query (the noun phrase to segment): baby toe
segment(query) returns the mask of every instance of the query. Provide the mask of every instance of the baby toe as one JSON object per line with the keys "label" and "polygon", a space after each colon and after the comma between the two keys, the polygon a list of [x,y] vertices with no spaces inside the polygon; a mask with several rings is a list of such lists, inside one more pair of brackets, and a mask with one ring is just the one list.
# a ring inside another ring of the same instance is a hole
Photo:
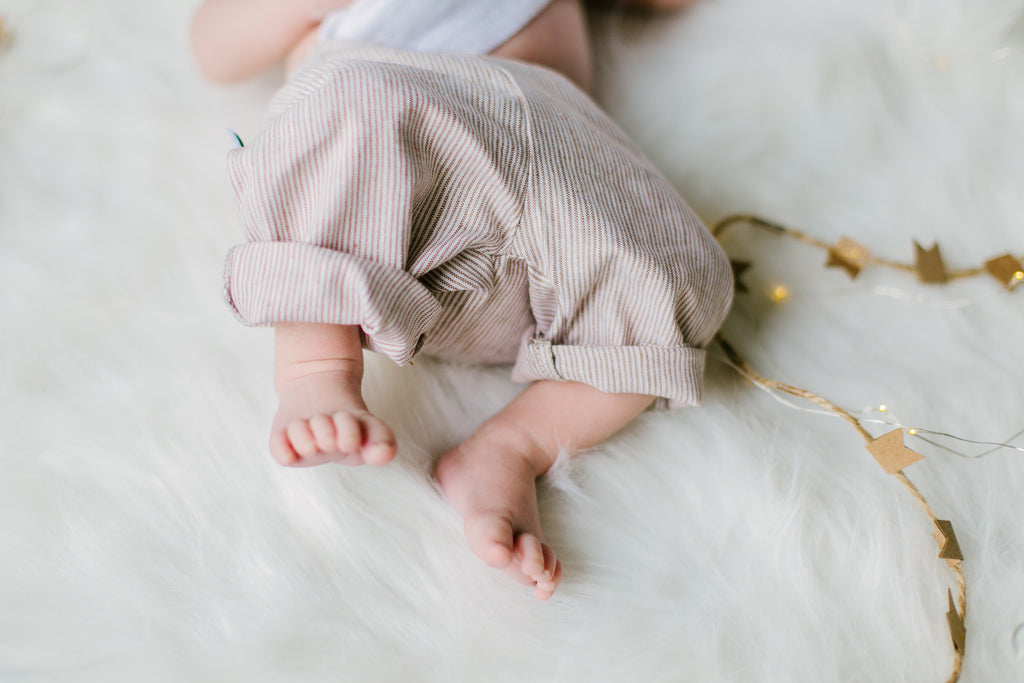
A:
{"label": "baby toe", "polygon": [[390,428],[381,420],[370,414],[366,414],[361,419],[365,440],[363,451],[364,458],[367,463],[373,465],[383,465],[394,459],[397,450],[395,438]]}
{"label": "baby toe", "polygon": [[319,414],[309,420],[309,427],[314,439],[317,449],[321,452],[329,453],[336,449],[337,438],[334,423],[332,419],[326,415]]}
{"label": "baby toe", "polygon": [[278,463],[286,466],[295,464],[300,458],[292,446],[289,440],[285,429],[279,429],[271,433],[269,444],[269,449],[271,454]]}
{"label": "baby toe", "polygon": [[302,457],[307,457],[317,453],[317,448],[315,439],[309,425],[308,421],[304,420],[295,420],[288,425],[286,432],[287,439],[295,453]]}
{"label": "baby toe", "polygon": [[540,582],[533,588],[533,594],[535,598],[541,601],[545,601],[549,599],[553,596],[556,586],[548,582]]}
{"label": "baby toe", "polygon": [[335,449],[342,453],[356,453],[360,450],[363,440],[363,432],[361,422],[349,412],[338,412],[333,415],[332,419],[336,434],[336,442]]}
{"label": "baby toe", "polygon": [[551,581],[553,580],[560,565],[554,551],[546,544],[542,544],[542,548],[544,560],[544,566],[542,580]]}
{"label": "baby toe", "polygon": [[521,533],[516,540],[515,549],[517,555],[520,559],[520,570],[534,582],[544,578],[545,559],[543,546],[537,537],[528,533]]}
{"label": "baby toe", "polygon": [[562,573],[561,565],[559,561],[555,558],[554,566],[549,575],[546,569],[544,577],[537,581],[533,593],[536,598],[540,600],[547,600],[552,596],[560,582]]}
{"label": "baby toe", "polygon": [[509,565],[513,558],[513,530],[509,521],[497,515],[483,515],[474,517],[467,517],[464,523],[465,534],[471,550],[476,555],[488,565],[497,568],[503,568]]}

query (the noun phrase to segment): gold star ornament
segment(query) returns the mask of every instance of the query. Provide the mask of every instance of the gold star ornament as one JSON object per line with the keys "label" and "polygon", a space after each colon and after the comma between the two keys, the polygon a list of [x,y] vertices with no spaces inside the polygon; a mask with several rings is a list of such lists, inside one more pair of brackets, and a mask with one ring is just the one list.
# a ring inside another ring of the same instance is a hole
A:
{"label": "gold star ornament", "polygon": [[947,520],[936,520],[937,531],[933,535],[940,549],[939,558],[946,560],[951,567],[960,563],[963,559],[961,550],[953,530],[951,522]]}
{"label": "gold star ornament", "polygon": [[951,591],[947,590],[949,610],[946,615],[953,643],[957,651],[963,652],[965,647],[966,631],[964,621],[957,608],[953,599]]}
{"label": "gold star ornament", "polygon": [[747,287],[742,281],[742,277],[747,270],[749,270],[752,264],[748,261],[730,260],[734,282],[735,293],[748,293],[749,289]]}
{"label": "gold star ornament", "polygon": [[1010,254],[1006,254],[990,260],[985,263],[984,267],[987,272],[1009,290],[1012,290],[1024,281],[1024,265],[1016,258]]}
{"label": "gold star ornament", "polygon": [[871,256],[869,250],[865,247],[843,236],[839,241],[828,250],[828,259],[825,267],[838,267],[844,269],[851,279],[855,278]]}
{"label": "gold star ornament", "polygon": [[887,474],[893,474],[923,459],[922,455],[904,446],[902,429],[897,429],[883,435],[867,444],[866,448],[872,455]]}
{"label": "gold star ornament", "polygon": [[915,241],[915,271],[919,281],[926,284],[944,284],[948,282],[948,276],[938,245],[934,244],[927,250]]}

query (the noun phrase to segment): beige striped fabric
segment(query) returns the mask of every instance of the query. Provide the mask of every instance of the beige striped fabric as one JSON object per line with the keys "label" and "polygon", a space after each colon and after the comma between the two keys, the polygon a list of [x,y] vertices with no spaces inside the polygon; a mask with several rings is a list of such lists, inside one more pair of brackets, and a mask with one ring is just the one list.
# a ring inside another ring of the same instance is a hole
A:
{"label": "beige striped fabric", "polygon": [[366,347],[405,365],[417,352],[472,363],[513,363],[514,380],[556,379],[583,382],[605,391],[650,394],[690,405],[700,401],[705,347],[721,323],[732,298],[732,275],[724,253],[667,181],[587,96],[555,72],[526,64],[470,55],[426,54],[362,45],[325,45],[273,100],[265,128],[248,145],[229,154],[229,172],[241,211],[247,242],[230,250],[226,266],[226,297],[243,322],[257,326],[289,321],[360,325]]}

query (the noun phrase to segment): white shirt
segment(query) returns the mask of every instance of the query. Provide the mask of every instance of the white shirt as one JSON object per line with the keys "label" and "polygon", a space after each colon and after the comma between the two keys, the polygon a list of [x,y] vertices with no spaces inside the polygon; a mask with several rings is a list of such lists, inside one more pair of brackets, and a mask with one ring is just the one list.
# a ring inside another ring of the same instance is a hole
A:
{"label": "white shirt", "polygon": [[536,16],[552,0],[356,0],[350,6],[334,11],[320,25],[320,38],[322,42],[342,41],[371,43],[380,46],[424,52],[443,52],[487,54],[513,36]]}

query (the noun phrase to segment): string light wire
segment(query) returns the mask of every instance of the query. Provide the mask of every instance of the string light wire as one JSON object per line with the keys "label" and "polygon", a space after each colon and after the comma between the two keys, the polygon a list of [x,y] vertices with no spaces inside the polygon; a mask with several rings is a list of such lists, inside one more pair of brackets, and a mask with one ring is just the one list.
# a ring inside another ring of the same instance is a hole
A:
{"label": "string light wire", "polygon": [[[1012,442],[1024,435],[1023,427],[1002,442],[980,440],[976,440],[944,432],[913,426],[908,426],[894,416],[885,405],[875,408],[865,408],[860,411],[844,410],[855,417],[862,424],[876,424],[903,429],[911,436],[930,444],[955,456],[970,460],[976,460],[1003,449],[1008,449],[1024,453],[1024,447],[1015,446]],[[727,357],[720,357],[719,361],[728,366],[741,375],[757,388],[769,395],[772,399],[788,408],[802,413],[835,418],[842,417],[836,413],[828,410],[804,408],[785,398],[770,386],[763,383]],[[921,434],[929,434],[971,444],[993,446],[987,450],[973,455],[954,450],[944,445],[923,437]],[[876,412],[890,415],[890,419],[871,417]]]}
{"label": "string light wire", "polygon": [[[911,435],[925,442],[959,457],[970,460],[979,459],[1002,449],[1010,449],[1024,453],[1024,447],[1013,446],[1011,442],[1024,434],[1024,428],[1017,432],[1004,442],[980,441],[954,435],[948,433],[912,427],[909,431]],[[965,454],[926,438],[920,436],[921,432],[933,435],[948,438],[967,443],[993,446],[989,449],[974,455]]]}
{"label": "string light wire", "polygon": [[[975,440],[938,431],[915,427],[907,428],[883,404],[877,410],[888,419],[860,417],[823,397],[805,389],[767,378],[756,372],[724,337],[717,335],[716,340],[726,357],[724,362],[780,403],[798,411],[841,418],[857,431],[868,446],[876,440],[864,427],[863,423],[885,424],[950,453],[968,459],[977,459],[1001,449],[1011,449],[1022,453],[1024,449],[1010,444],[1024,433],[1023,428],[1004,442],[995,442]],[[953,664],[947,683],[957,683],[962,670],[966,636],[967,598],[966,580],[958,561],[948,563],[956,581],[957,595],[955,604],[950,591],[951,609],[947,616],[953,643]],[[710,231],[719,239],[730,226],[744,224],[833,253],[833,246],[813,236],[751,214],[735,214],[722,219]],[[892,473],[916,501],[942,537],[949,541],[942,529],[953,529],[948,521],[940,521],[925,498],[909,478],[900,469]],[[852,245],[865,256],[849,273],[854,277],[862,264],[871,264],[918,275],[924,281],[935,282],[923,276],[916,266],[873,256],[858,245]],[[969,456],[923,436],[922,434],[993,447],[980,454]],[[944,282],[991,273],[986,267],[944,270]],[[921,296],[893,288],[875,287],[874,294],[921,302]],[[984,299],[978,297],[945,302],[926,302],[938,307],[954,309],[972,305]],[[770,290],[769,297],[778,305],[791,297],[791,291],[781,284]],[[1011,291],[1024,282],[1024,274],[1017,259],[1016,269],[1004,285]],[[803,408],[780,395],[784,394],[805,400],[816,405],[816,409]],[[996,260],[1014,260],[1013,256],[1007,255]]]}
{"label": "string light wire", "polygon": [[[875,439],[863,427],[860,420],[851,413],[821,396],[807,390],[764,377],[758,373],[742,358],[731,344],[719,334],[716,341],[727,357],[730,365],[736,368],[756,385],[764,388],[771,389],[809,401],[840,417],[858,432],[868,445]],[[967,615],[967,593],[965,577],[959,564],[953,564],[949,566],[955,577],[957,586],[956,613],[965,638],[966,632],[965,626]],[[938,518],[927,501],[910,479],[900,470],[893,474],[915,500],[937,529],[941,529]],[[955,634],[954,641],[952,670],[946,683],[956,683],[959,679],[963,664],[963,648],[957,646]],[[951,622],[950,629],[952,635],[954,630]]]}

